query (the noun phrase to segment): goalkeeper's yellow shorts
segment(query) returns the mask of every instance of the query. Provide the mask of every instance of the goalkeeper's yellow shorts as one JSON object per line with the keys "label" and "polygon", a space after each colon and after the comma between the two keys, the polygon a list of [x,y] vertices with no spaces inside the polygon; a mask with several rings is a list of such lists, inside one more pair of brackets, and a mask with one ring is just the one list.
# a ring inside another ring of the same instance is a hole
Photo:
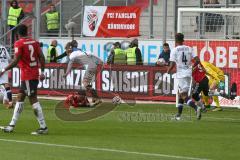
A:
{"label": "goalkeeper's yellow shorts", "polygon": [[209,84],[210,88],[213,84],[216,84],[217,87],[220,81],[217,81],[216,79],[208,77],[209,79]]}

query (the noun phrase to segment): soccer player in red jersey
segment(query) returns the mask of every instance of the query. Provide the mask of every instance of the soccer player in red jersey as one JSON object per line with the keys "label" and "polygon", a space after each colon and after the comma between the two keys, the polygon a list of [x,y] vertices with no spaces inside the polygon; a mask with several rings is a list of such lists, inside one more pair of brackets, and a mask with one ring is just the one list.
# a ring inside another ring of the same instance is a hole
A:
{"label": "soccer player in red jersey", "polygon": [[[45,59],[42,53],[39,42],[33,39],[28,37],[27,32],[28,34],[28,29],[26,25],[19,25],[18,29],[18,33],[20,37],[20,39],[14,43],[14,48],[15,56],[12,62],[5,68],[0,71],[0,76],[17,65],[20,69],[21,73],[21,83],[19,92],[17,98],[17,102],[15,106],[13,116],[11,121],[9,125],[3,128],[3,132],[13,132],[15,126],[18,119],[20,115],[23,110],[25,97],[28,96],[30,103],[32,106],[37,119],[39,123],[40,127],[36,132],[31,133],[36,135],[41,134],[48,134],[48,129],[46,125],[42,109],[37,97],[37,87],[40,78],[41,81],[45,79],[45,77],[43,73],[45,65]],[[41,65],[41,74],[39,74],[39,65]]]}
{"label": "soccer player in red jersey", "polygon": [[198,106],[201,106],[202,110],[205,110],[205,108],[199,96],[202,91],[205,96],[208,96],[209,88],[208,82],[209,82],[207,75],[206,77],[206,72],[204,68],[201,63],[196,64],[198,65],[193,66],[192,72],[192,76],[194,81],[195,86],[193,90],[192,97],[196,102]]}
{"label": "soccer player in red jersey", "polygon": [[68,95],[66,100],[65,101],[64,106],[68,108],[71,106],[75,107],[73,108],[82,107],[91,107],[89,102],[86,96],[86,93],[83,91],[79,91],[79,92]]}

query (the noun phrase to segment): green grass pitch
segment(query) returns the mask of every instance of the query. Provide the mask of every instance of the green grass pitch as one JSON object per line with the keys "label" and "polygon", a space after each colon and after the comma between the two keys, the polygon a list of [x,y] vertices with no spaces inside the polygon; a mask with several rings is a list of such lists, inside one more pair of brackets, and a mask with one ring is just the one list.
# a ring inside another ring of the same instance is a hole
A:
{"label": "green grass pitch", "polygon": [[[203,159],[226,160],[236,160],[240,159],[240,109],[225,109],[221,112],[212,112],[204,113],[201,121],[197,121],[193,112],[190,113],[189,107],[184,107],[184,119],[181,121],[174,121],[170,119],[176,112],[174,105],[158,104],[139,104],[133,107],[123,104],[119,106],[113,111],[97,119],[86,122],[66,122],[61,120],[56,117],[54,110],[57,101],[47,100],[41,100],[49,130],[49,135],[35,136],[29,134],[39,127],[31,108],[27,103],[15,129],[14,133],[8,134],[0,132],[0,160],[85,160],[174,160],[181,159],[185,160],[190,159],[194,160]],[[0,104],[0,125],[7,125],[11,118],[13,110],[7,110]],[[73,110],[73,112],[83,112],[87,109],[81,109],[79,110]],[[103,105],[111,105],[107,103]]]}

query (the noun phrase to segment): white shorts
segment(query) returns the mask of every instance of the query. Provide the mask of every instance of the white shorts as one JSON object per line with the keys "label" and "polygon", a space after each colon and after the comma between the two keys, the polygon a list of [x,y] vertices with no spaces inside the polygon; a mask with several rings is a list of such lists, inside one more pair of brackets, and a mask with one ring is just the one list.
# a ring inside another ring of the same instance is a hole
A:
{"label": "white shorts", "polygon": [[87,69],[84,75],[83,79],[85,83],[89,84],[94,81],[96,72],[96,69]]}
{"label": "white shorts", "polygon": [[179,93],[181,93],[188,92],[190,88],[191,78],[192,77],[185,77],[183,78],[178,78],[178,83]]}
{"label": "white shorts", "polygon": [[0,78],[0,84],[2,84],[9,83],[8,76],[8,72],[5,72]]}

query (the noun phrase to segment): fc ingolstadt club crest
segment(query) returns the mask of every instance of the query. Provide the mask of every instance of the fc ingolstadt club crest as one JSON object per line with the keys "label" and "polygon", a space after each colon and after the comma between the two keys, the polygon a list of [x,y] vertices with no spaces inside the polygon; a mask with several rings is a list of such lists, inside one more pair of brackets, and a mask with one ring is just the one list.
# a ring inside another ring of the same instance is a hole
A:
{"label": "fc ingolstadt club crest", "polygon": [[88,13],[87,17],[89,29],[92,31],[93,31],[97,28],[96,27],[98,21],[98,17],[97,12],[96,10],[90,10]]}

